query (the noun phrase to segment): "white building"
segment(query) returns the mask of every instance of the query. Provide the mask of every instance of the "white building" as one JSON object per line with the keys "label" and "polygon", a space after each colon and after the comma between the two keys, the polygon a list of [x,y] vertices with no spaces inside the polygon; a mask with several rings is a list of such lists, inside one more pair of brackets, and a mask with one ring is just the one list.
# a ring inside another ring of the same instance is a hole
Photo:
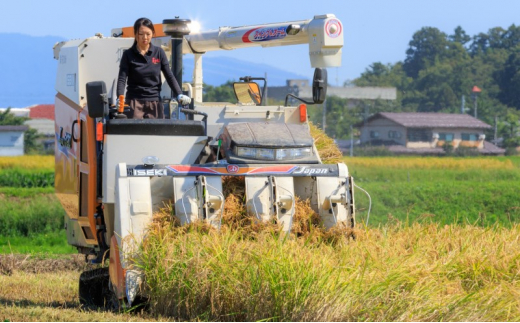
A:
{"label": "white building", "polygon": [[28,126],[14,126],[6,125],[4,126],[0,126],[0,156],[19,156],[24,155],[24,133],[28,128]]}

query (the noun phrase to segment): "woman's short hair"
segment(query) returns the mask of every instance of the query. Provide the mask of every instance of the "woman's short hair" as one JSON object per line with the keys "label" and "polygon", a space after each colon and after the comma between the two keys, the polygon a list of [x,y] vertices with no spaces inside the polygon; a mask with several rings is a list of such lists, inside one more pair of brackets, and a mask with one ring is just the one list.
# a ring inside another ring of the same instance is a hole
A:
{"label": "woman's short hair", "polygon": [[134,24],[134,34],[137,35],[141,26],[144,26],[152,30],[152,33],[155,34],[154,26],[150,19],[146,18],[143,17],[136,20]]}

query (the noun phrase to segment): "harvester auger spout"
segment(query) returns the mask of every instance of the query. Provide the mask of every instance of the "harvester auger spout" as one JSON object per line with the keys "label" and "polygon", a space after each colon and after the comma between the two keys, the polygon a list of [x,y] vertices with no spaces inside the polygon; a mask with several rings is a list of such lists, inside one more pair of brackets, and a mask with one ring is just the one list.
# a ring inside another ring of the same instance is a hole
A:
{"label": "harvester auger spout", "polygon": [[[342,23],[334,15],[326,14],[307,20],[238,27],[222,27],[215,31],[189,33],[189,20],[170,19],[155,27],[156,35],[151,41],[171,55],[172,68],[185,93],[194,99],[190,107],[179,107],[167,83],[163,83],[161,92],[166,119],[125,119],[114,105],[116,101],[115,88],[122,52],[131,47],[134,40],[132,28],[119,28],[112,31],[113,37],[96,36],[91,38],[62,42],[55,45],[53,54],[58,61],[55,108],[56,116],[56,193],[66,212],[65,219],[68,243],[95,261],[101,262],[109,257],[109,269],[82,275],[80,295],[84,298],[94,297],[90,291],[105,291],[108,287],[90,288],[92,284],[108,284],[116,299],[132,303],[140,293],[140,285],[146,279],[127,257],[138,248],[145,236],[154,214],[167,203],[174,205],[175,216],[181,225],[204,220],[217,229],[221,227],[226,199],[223,188],[223,177],[240,176],[244,178],[245,188],[244,209],[252,220],[278,223],[284,232],[290,233],[298,200],[308,200],[327,230],[336,226],[355,227],[354,184],[346,164],[323,164],[310,133],[306,106],[264,106],[263,93],[253,77],[245,77],[233,85],[238,103],[210,103],[202,101],[202,57],[207,51],[236,49],[256,46],[267,47],[308,43],[311,64],[315,69],[312,98],[294,98],[309,104],[321,104],[325,100],[327,85],[326,67],[340,66],[343,43]],[[182,54],[194,54],[195,64],[192,83],[182,83]],[[242,75],[230,75],[238,80]]]}

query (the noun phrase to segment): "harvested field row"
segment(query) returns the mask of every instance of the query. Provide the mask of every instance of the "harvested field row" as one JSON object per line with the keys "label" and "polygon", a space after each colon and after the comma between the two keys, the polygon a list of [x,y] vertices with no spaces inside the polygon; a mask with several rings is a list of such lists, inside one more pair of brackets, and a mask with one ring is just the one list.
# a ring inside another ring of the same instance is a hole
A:
{"label": "harvested field row", "polygon": [[[79,303],[78,288],[79,270],[32,273],[28,271],[16,270],[11,276],[0,275],[0,321],[6,322],[27,321],[56,321],[60,322],[75,321],[93,322],[106,321],[152,321],[162,320],[157,315],[153,317],[147,314],[143,315],[139,313],[134,314],[122,313],[116,313],[105,311],[92,311],[83,309]],[[47,260],[35,260],[34,267],[47,267]]]}
{"label": "harvested field row", "polygon": [[43,273],[49,273],[63,271],[83,271],[93,267],[87,264],[83,255],[78,254],[54,257],[41,257],[32,255],[14,254],[0,254],[0,275],[10,275],[21,272],[38,274]]}

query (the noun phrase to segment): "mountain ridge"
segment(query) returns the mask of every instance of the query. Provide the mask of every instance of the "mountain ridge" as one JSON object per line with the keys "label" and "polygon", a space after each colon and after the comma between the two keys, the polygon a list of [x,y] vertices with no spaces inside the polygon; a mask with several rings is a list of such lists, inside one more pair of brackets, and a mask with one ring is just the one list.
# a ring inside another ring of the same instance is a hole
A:
{"label": "mountain ridge", "polygon": [[[58,61],[53,58],[53,47],[56,43],[67,39],[56,36],[33,36],[16,33],[0,33],[0,43],[9,45],[12,50],[6,51],[0,51],[0,109],[9,107],[18,108],[31,106],[37,104],[48,104],[53,103],[56,92],[54,88]],[[224,56],[216,57],[203,57],[204,73],[203,83],[214,86],[218,86],[232,80],[238,81],[239,77],[248,76],[264,77],[266,73],[269,86],[284,86],[287,79],[305,79],[306,77],[265,64],[254,63]],[[190,54],[184,57],[184,73],[183,78],[186,82],[191,80],[193,65],[193,58]]]}

